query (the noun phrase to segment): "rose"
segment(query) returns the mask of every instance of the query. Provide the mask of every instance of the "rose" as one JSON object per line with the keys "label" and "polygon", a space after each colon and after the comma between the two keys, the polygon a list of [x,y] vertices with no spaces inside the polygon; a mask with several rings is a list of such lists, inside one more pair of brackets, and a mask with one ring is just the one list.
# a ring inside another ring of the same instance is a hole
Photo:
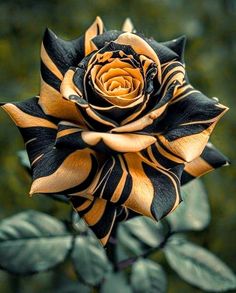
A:
{"label": "rose", "polygon": [[209,171],[227,163],[227,159],[208,142],[209,136],[220,117],[228,110],[213,99],[209,99],[190,85],[186,76],[183,55],[185,41],[184,37],[165,43],[160,43],[135,33],[130,21],[126,21],[121,31],[105,31],[101,19],[97,18],[84,36],[72,41],[65,41],[59,38],[50,30],[46,30],[41,49],[41,85],[40,96],[22,102],[10,103],[3,105],[22,133],[30,160],[33,176],[33,181],[30,193],[62,193],[69,197],[74,207],[85,220],[103,244],[107,243],[114,222],[126,219],[137,214],[144,215],[159,220],[177,207],[181,201],[180,190],[180,180],[184,183]]}

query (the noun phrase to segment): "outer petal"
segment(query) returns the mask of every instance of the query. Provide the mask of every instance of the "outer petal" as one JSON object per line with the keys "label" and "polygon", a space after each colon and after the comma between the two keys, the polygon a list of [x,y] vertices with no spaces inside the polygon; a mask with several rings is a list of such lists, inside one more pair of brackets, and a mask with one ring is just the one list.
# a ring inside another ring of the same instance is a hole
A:
{"label": "outer petal", "polygon": [[93,51],[97,49],[96,45],[92,42],[92,39],[98,35],[103,34],[104,30],[104,26],[102,21],[100,17],[97,17],[94,22],[88,29],[85,34],[85,55],[88,55]]}
{"label": "outer petal", "polygon": [[173,60],[178,60],[179,58],[177,57],[179,57],[177,53],[166,46],[165,46],[161,43],[158,42],[153,39],[151,39],[145,38],[145,40],[154,51],[155,53],[158,57],[162,65],[163,63],[169,62]]}
{"label": "outer petal", "polygon": [[70,199],[72,204],[74,208],[78,213],[84,220],[92,230],[103,245],[105,245],[108,241],[113,228],[115,223],[121,221],[127,220],[140,214],[138,214],[132,211],[127,208],[122,206],[118,206],[115,204],[101,198],[86,199],[85,197],[73,196]]}
{"label": "outer petal", "polygon": [[218,168],[223,166],[227,166],[230,162],[228,158],[225,156],[210,143],[208,143],[201,155],[201,156],[189,163],[186,163],[185,166],[183,174],[181,179],[181,183],[184,184],[211,171]]}
{"label": "outer petal", "polygon": [[19,129],[23,137],[28,154],[31,164],[49,147],[47,146],[53,145],[56,137],[57,129],[57,120],[49,116],[45,115],[38,104],[38,98],[37,97],[30,99],[23,102],[7,103],[1,107],[7,112],[14,122]]}
{"label": "outer petal", "polygon": [[[219,119],[221,118],[228,109],[224,106],[211,99],[208,98],[199,92],[190,92],[190,94],[185,95],[181,98],[179,98],[170,104],[162,121],[157,121],[156,126],[157,138],[159,142],[169,152],[176,156],[189,162],[200,156],[208,141],[210,135]],[[147,127],[144,131],[148,131]]]}
{"label": "outer petal", "polygon": [[49,115],[59,118],[68,120],[79,124],[83,124],[83,119],[79,110],[73,102],[64,100],[60,92],[61,83],[66,72],[71,66],[77,66],[85,55],[97,48],[90,40],[98,34],[103,33],[103,25],[101,19],[98,17],[90,28],[86,31],[85,36],[71,41],[66,41],[59,38],[49,29],[46,30],[41,48],[41,78],[42,76],[40,95],[40,104],[44,112]]}
{"label": "outer petal", "polygon": [[106,245],[113,227],[117,214],[117,207],[113,204],[103,199],[99,198],[95,198],[91,200],[85,198],[75,197],[71,197],[71,201],[75,209],[79,214],[83,218],[90,228],[95,234],[100,241],[101,241],[102,245]]}
{"label": "outer petal", "polygon": [[161,43],[163,46],[167,47],[176,53],[179,57],[180,62],[184,63],[184,53],[186,42],[186,36],[182,35],[184,36],[181,36],[176,39],[174,39],[170,41]]}
{"label": "outer petal", "polygon": [[78,64],[84,55],[83,43],[84,43],[83,36],[73,41],[66,41],[57,37],[51,30],[46,29],[41,47],[41,80],[40,99],[39,103],[45,113],[58,118],[65,119],[81,124],[83,120],[81,116],[80,112],[72,102],[64,100],[60,92],[60,87],[65,73],[70,67]]}
{"label": "outer petal", "polygon": [[75,192],[86,190],[93,179],[98,167],[94,151],[87,149],[80,150],[57,148],[54,145],[57,133],[57,121],[51,117],[44,114],[44,113],[39,106],[37,97],[27,101],[15,103],[8,103],[2,106],[4,110],[6,110],[20,130],[24,139],[31,164],[33,175],[33,182],[30,193],[51,193],[62,192],[65,194],[72,194]]}
{"label": "outer petal", "polygon": [[181,164],[171,170],[165,170],[157,167],[154,163],[149,161],[139,153],[126,153],[128,154],[114,156],[106,162],[96,177],[88,192],[96,196],[112,202],[118,205],[123,205],[132,210],[140,214],[154,218],[158,220],[177,207],[177,206],[181,200],[179,192],[179,180],[183,168]]}
{"label": "outer petal", "polygon": [[53,149],[48,149],[47,153],[42,154],[38,159],[32,166],[33,170],[33,181],[31,189],[30,194],[41,193],[61,193],[71,195],[78,192],[83,192],[85,195],[87,189],[94,177],[97,171],[98,165],[96,157],[94,152],[88,149],[78,150],[76,151],[63,149],[51,148]]}
{"label": "outer petal", "polygon": [[185,163],[186,162],[182,159],[173,155],[166,151],[166,149],[159,143],[157,142],[153,144],[146,149],[142,151],[141,152],[144,157],[153,162],[159,167],[168,170],[170,170],[176,167]]}
{"label": "outer petal", "polygon": [[124,22],[122,27],[122,31],[127,32],[133,33],[132,32],[134,31],[134,27],[132,22],[130,18],[126,18]]}
{"label": "outer petal", "polygon": [[79,62],[84,56],[84,38],[80,37],[74,40],[70,41],[66,41],[60,38],[53,32],[49,29],[46,29],[41,47],[41,59],[45,66],[52,71],[59,79],[63,76],[70,66],[76,66]]}

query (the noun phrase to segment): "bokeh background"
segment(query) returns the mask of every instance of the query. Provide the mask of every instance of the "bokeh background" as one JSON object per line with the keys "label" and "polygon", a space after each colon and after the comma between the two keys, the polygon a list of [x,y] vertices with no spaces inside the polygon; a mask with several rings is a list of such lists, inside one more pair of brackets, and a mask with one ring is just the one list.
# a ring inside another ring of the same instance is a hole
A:
{"label": "bokeh background", "polygon": [[[39,1],[27,0],[0,0],[0,101],[21,100],[39,93],[39,60],[40,44],[45,28],[49,27],[62,37],[66,39],[72,39],[83,33],[98,14],[102,17],[108,29],[120,28],[124,19],[129,16],[132,20],[137,30],[160,41],[165,41],[185,34],[188,38],[186,50],[186,67],[192,84],[210,97],[216,96],[224,104],[228,105],[231,109],[220,122],[212,137],[212,142],[231,159],[232,165],[207,175],[203,178],[208,192],[212,213],[211,223],[207,231],[191,234],[189,238],[209,249],[224,261],[236,272],[236,170],[235,166],[236,156],[236,96],[236,57],[236,0],[125,0],[85,0],[43,0]],[[44,197],[28,198],[30,179],[19,163],[16,152],[24,147],[17,129],[2,111],[0,117],[0,219],[25,209],[32,208],[64,218],[69,208]],[[49,272],[34,276],[17,278],[0,270],[0,292],[60,292],[55,289],[55,284],[72,273],[59,267],[55,273]],[[168,292],[184,292],[188,293],[201,291],[186,284],[181,280],[166,266],[169,282]]]}

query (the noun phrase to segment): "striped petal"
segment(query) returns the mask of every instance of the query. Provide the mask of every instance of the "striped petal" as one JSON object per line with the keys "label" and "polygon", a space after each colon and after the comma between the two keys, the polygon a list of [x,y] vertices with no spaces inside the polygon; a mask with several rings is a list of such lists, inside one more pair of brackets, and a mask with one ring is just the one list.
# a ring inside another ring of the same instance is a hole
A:
{"label": "striped petal", "polygon": [[210,143],[208,143],[201,155],[201,156],[197,158],[191,162],[185,164],[185,166],[183,174],[181,179],[181,183],[184,184],[213,170],[221,167],[229,165],[230,162],[229,159],[218,150]]}
{"label": "striped petal", "polygon": [[102,21],[100,17],[97,17],[94,22],[87,30],[85,33],[85,56],[90,54],[93,51],[97,49],[96,45],[93,43],[92,39],[98,35],[103,34],[104,30],[104,26]]}
{"label": "striped petal", "polygon": [[56,36],[51,30],[46,29],[41,47],[41,78],[40,99],[39,103],[45,113],[58,118],[65,119],[81,124],[83,120],[79,111],[74,103],[69,101],[64,100],[60,90],[62,80],[65,73],[71,66],[76,66],[84,56],[83,42],[83,36],[73,41],[65,41]]}
{"label": "striped petal", "polygon": [[156,142],[144,150],[141,151],[141,153],[144,157],[153,162],[160,168],[168,170],[177,167],[178,165],[182,165],[186,162],[184,160],[170,153],[157,141],[158,142]]}
{"label": "striped petal", "polygon": [[8,103],[4,104],[2,107],[9,115],[19,129],[23,137],[28,154],[31,164],[44,152],[47,150],[48,146],[53,145],[56,137],[57,131],[57,120],[47,115],[43,112],[38,104],[38,98],[36,97],[22,102]]}
{"label": "striped petal", "polygon": [[188,163],[187,163],[182,159],[168,152],[164,146],[157,142],[140,152],[142,155],[149,160],[154,162],[158,167],[169,170],[181,164],[184,164],[184,170],[181,179],[181,184],[184,184],[213,170],[221,167],[226,166],[230,163],[229,159],[225,156],[210,143],[207,144],[204,150],[199,157]]}
{"label": "striped petal", "polygon": [[106,245],[116,219],[117,213],[117,207],[113,204],[103,199],[99,198],[94,198],[91,200],[85,198],[75,197],[71,197],[71,201],[75,209],[88,225],[89,227],[95,234],[102,244],[102,245]]}
{"label": "striped petal", "polygon": [[79,192],[85,194],[87,189],[91,183],[98,169],[98,165],[95,153],[91,149],[76,150],[76,151],[52,147],[47,152],[42,154],[32,166],[33,172],[33,182],[31,187],[30,194],[41,193],[60,193],[68,195],[76,194]]}
{"label": "striped petal", "polygon": [[122,205],[140,214],[151,217],[158,220],[176,208],[181,200],[179,190],[180,181],[179,180],[183,167],[180,165],[170,170],[165,170],[158,167],[152,162],[143,157],[140,153],[129,153],[121,155],[113,156],[106,162],[97,175],[88,192],[95,196],[112,202],[117,205]]}
{"label": "striped petal", "polygon": [[97,171],[98,165],[95,152],[87,148],[82,150],[77,150],[60,148],[56,148],[54,145],[57,134],[57,125],[58,121],[49,116],[45,115],[38,104],[38,98],[34,98],[27,101],[12,103],[8,103],[2,106],[5,111],[9,114],[19,129],[23,136],[31,164],[33,176],[33,181],[30,193],[59,193],[70,194],[76,192],[85,191],[93,179]]}
{"label": "striped petal", "polygon": [[122,206],[118,206],[115,204],[101,198],[88,199],[84,197],[72,196],[70,200],[74,208],[78,213],[84,220],[100,241],[104,247],[108,241],[115,223],[127,220],[139,215],[126,207]]}
{"label": "striped petal", "polygon": [[137,152],[148,147],[149,145],[153,144],[156,140],[153,136],[131,133],[124,133],[120,134],[89,131],[85,131],[80,128],[70,124],[61,122],[63,123],[60,123],[56,141],[56,146],[60,147],[80,149],[88,147],[101,152],[110,153],[112,152],[115,153]]}
{"label": "striped petal", "polygon": [[219,119],[224,115],[228,108],[218,103],[214,100],[208,98],[199,92],[191,92],[175,100],[169,105],[164,118],[156,124],[157,139],[166,151],[188,162],[189,162],[200,156],[208,141],[210,135]]}
{"label": "striped petal", "polygon": [[84,56],[84,41],[82,36],[74,40],[70,41],[66,41],[60,38],[53,32],[49,29],[46,29],[41,47],[41,59],[44,65],[56,76],[61,79],[69,67],[77,65]]}

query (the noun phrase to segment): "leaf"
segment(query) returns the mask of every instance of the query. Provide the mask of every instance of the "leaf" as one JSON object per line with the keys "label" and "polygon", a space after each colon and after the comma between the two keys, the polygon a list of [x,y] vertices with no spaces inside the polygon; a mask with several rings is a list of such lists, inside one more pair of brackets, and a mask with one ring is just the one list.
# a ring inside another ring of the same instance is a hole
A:
{"label": "leaf", "polygon": [[134,264],[132,268],[131,283],[133,289],[135,293],[151,293],[156,292],[161,293],[166,292],[167,286],[167,282],[165,274],[160,265],[148,259],[145,259],[141,258]]}
{"label": "leaf", "polygon": [[50,269],[63,261],[67,255],[72,245],[72,237],[67,232],[63,223],[48,215],[35,211],[31,210],[29,211],[23,212],[3,220],[0,224],[0,267],[3,269],[16,274],[30,274]]}
{"label": "leaf", "polygon": [[155,222],[151,219],[143,216],[139,217],[137,217],[128,221],[124,224],[125,228],[133,235],[147,245],[151,247],[156,247],[160,245],[164,239],[164,235],[161,223],[159,222]]}
{"label": "leaf", "polygon": [[115,273],[108,275],[108,276],[102,285],[101,290],[100,292],[103,293],[132,293],[131,287],[129,285],[125,277],[124,273],[120,272],[121,273]]}
{"label": "leaf", "polygon": [[72,260],[76,271],[79,277],[87,284],[96,285],[102,281],[105,276],[111,269],[111,264],[110,264],[103,247],[101,245],[95,238],[90,235],[86,236],[80,236],[76,237],[72,254]]}
{"label": "leaf", "polygon": [[91,230],[89,229],[87,224],[86,224],[82,218],[81,219],[77,211],[72,210],[71,216],[71,220],[72,226],[76,232],[83,233],[90,233]]}
{"label": "leaf", "polygon": [[161,244],[164,239],[164,231],[163,226],[160,222],[158,223],[154,222],[153,220],[143,216],[141,216],[132,219],[126,222],[119,225],[118,231],[117,256],[118,261],[122,261],[130,257],[140,256],[139,255],[145,252],[149,249],[148,246],[153,248],[157,247]]}
{"label": "leaf", "polygon": [[138,256],[144,252],[148,249],[147,246],[144,246],[141,241],[134,237],[126,227],[124,223],[120,223],[118,228],[117,239],[117,247],[116,251],[117,257],[117,261],[122,261],[130,257]]}
{"label": "leaf", "polygon": [[204,187],[201,181],[196,179],[191,182],[181,187],[183,201],[177,209],[171,214],[166,218],[169,222],[171,226],[171,230],[174,232],[193,230],[197,231],[203,229],[207,227],[210,221],[210,210],[207,195]]}
{"label": "leaf", "polygon": [[236,288],[236,278],[234,274],[223,262],[210,252],[201,247],[187,241],[183,239],[175,238],[174,237],[166,244],[164,251],[169,264],[176,271],[178,275],[191,284],[196,286],[204,290],[209,291],[216,291],[214,292],[224,291]]}
{"label": "leaf", "polygon": [[64,285],[57,288],[56,289],[56,293],[75,293],[79,292],[84,293],[91,293],[92,291],[92,289],[88,286],[84,284],[76,282],[66,282]]}

